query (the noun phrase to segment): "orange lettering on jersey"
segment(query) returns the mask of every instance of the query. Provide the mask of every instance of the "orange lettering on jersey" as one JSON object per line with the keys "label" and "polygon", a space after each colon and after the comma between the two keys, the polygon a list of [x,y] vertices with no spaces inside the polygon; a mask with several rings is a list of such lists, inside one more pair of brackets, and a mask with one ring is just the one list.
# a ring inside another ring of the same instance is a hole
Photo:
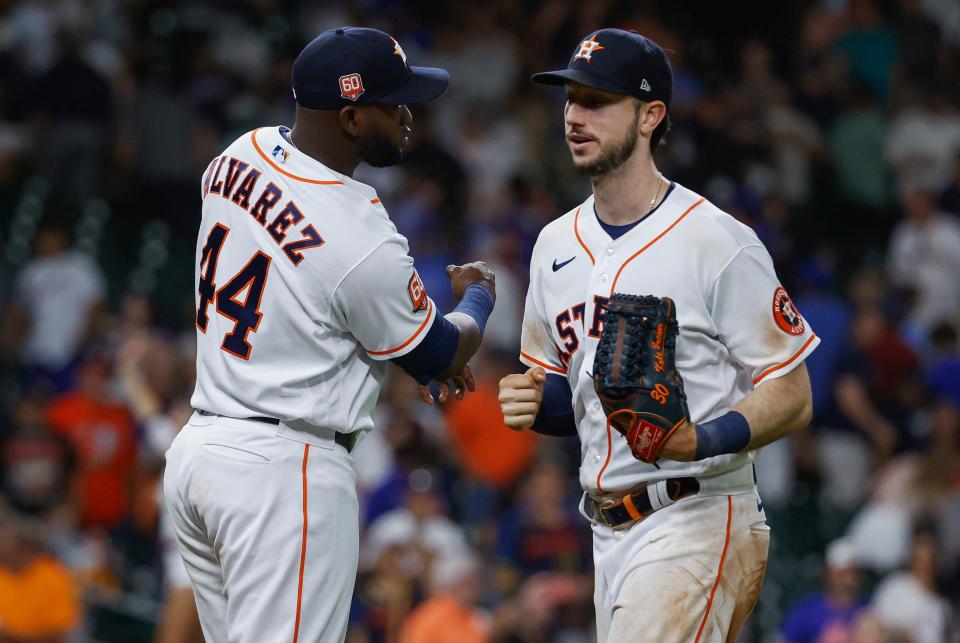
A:
{"label": "orange lettering on jersey", "polygon": [[428,309],[428,298],[425,287],[415,268],[408,283],[408,293],[413,307],[412,312],[417,312]]}
{"label": "orange lettering on jersey", "polygon": [[796,309],[784,287],[780,286],[776,290],[773,298],[772,311],[774,319],[778,327],[784,332],[794,336],[798,336],[803,335],[805,328],[804,322],[802,317]]}

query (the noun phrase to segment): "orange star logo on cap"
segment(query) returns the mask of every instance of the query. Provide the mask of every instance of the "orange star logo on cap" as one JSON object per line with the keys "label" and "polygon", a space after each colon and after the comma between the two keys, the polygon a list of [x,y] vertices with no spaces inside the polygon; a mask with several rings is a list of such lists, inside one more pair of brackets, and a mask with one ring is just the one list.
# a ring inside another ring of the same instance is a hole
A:
{"label": "orange star logo on cap", "polygon": [[394,55],[400,56],[406,66],[407,63],[407,58],[404,52],[396,39],[391,37],[395,45]]}
{"label": "orange star logo on cap", "polygon": [[574,56],[574,60],[584,58],[588,63],[591,61],[591,57],[594,52],[604,49],[599,42],[596,41],[596,33],[588,39],[581,42],[579,50]]}

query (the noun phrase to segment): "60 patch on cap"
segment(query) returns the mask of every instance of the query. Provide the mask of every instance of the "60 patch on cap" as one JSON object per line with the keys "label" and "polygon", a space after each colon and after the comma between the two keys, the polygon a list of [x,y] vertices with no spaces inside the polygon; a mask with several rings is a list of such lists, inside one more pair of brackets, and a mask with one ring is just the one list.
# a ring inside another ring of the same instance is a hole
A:
{"label": "60 patch on cap", "polygon": [[353,73],[347,75],[341,76],[339,80],[340,83],[341,97],[345,98],[354,102],[358,99],[360,95],[364,93],[364,89],[361,76],[357,73]]}

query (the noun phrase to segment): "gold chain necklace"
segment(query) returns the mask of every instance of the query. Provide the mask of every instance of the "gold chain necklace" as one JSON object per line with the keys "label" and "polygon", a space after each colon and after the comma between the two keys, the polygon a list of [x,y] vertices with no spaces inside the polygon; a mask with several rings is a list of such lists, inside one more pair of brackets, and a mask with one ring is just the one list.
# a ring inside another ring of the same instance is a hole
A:
{"label": "gold chain necklace", "polygon": [[663,181],[662,174],[658,172],[657,188],[655,194],[648,207],[647,215],[652,210],[659,196]]}

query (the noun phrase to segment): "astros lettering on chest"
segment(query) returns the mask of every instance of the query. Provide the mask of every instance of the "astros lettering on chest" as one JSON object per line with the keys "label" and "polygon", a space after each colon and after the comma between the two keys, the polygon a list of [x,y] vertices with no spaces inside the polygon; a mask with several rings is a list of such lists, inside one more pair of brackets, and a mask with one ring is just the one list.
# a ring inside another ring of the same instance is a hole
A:
{"label": "astros lettering on chest", "polygon": [[676,252],[668,242],[650,248],[648,236],[640,229],[614,239],[604,233],[587,234],[559,245],[555,250],[547,249],[544,274],[544,312],[553,322],[554,340],[560,365],[568,370],[575,354],[586,347],[590,340],[599,340],[603,329],[604,307],[613,292],[644,295],[667,296],[682,300],[688,299],[682,285],[687,277],[682,265],[666,260]]}

